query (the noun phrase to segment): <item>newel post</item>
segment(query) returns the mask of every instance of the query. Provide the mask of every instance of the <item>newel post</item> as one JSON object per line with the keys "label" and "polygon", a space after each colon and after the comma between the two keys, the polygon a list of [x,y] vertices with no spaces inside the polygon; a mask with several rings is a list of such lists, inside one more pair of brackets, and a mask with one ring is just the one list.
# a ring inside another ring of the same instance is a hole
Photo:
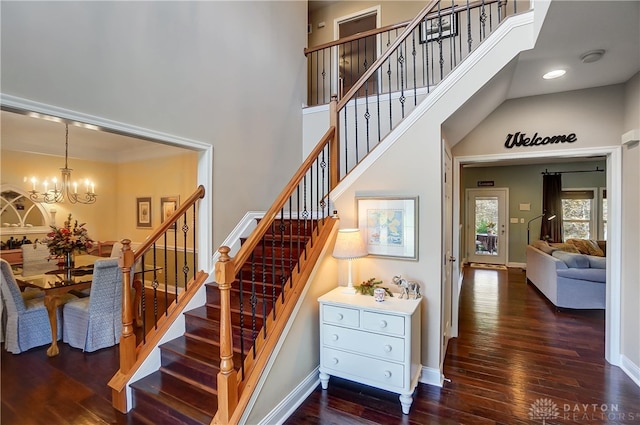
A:
{"label": "newel post", "polygon": [[330,166],[329,176],[331,189],[335,188],[339,182],[339,118],[337,108],[337,96],[335,93],[331,98],[329,109],[330,126],[334,126],[335,130],[334,135],[330,142],[329,152]]}
{"label": "newel post", "polygon": [[119,258],[119,266],[123,274],[122,283],[122,333],[119,346],[120,358],[120,372],[127,373],[136,361],[136,339],[133,326],[133,312],[131,294],[131,272],[134,262],[134,254],[130,247],[131,241],[125,238],[122,242],[122,252]]}
{"label": "newel post", "polygon": [[230,248],[226,246],[219,247],[220,256],[218,261],[215,266],[215,276],[220,292],[221,313],[220,314],[220,371],[217,376],[218,404],[218,409],[217,418],[220,423],[228,423],[238,403],[238,393],[237,372],[234,367],[233,358],[233,347],[231,322],[230,293],[231,286],[235,278],[233,263],[229,256]]}

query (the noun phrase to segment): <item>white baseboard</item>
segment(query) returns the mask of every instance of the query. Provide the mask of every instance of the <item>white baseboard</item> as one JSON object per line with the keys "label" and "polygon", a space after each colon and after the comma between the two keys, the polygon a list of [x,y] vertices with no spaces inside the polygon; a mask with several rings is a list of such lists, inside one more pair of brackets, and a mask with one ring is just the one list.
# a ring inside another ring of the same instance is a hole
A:
{"label": "white baseboard", "polygon": [[524,270],[526,269],[526,263],[513,262],[509,262],[508,264],[507,262],[507,267],[512,268],[520,268]]}
{"label": "white baseboard", "polygon": [[443,387],[443,380],[444,378],[439,369],[424,367],[423,365],[419,382],[422,383],[439,387]]}
{"label": "white baseboard", "polygon": [[620,356],[621,359],[620,366],[623,371],[633,380],[638,387],[640,387],[640,366],[633,363],[630,359],[623,355]]}
{"label": "white baseboard", "polygon": [[290,393],[264,418],[259,423],[259,425],[280,425],[293,414],[296,410],[315,389],[319,383],[319,367],[317,367]]}

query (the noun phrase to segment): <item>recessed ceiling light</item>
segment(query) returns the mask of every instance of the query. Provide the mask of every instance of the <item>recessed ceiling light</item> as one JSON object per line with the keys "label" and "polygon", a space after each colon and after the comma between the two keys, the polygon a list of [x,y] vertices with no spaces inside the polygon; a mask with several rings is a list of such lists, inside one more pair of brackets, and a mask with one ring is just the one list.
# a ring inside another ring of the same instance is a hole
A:
{"label": "recessed ceiling light", "polygon": [[546,74],[543,75],[543,79],[553,79],[558,78],[564,75],[567,72],[563,69],[557,69],[559,70],[554,70],[546,73]]}

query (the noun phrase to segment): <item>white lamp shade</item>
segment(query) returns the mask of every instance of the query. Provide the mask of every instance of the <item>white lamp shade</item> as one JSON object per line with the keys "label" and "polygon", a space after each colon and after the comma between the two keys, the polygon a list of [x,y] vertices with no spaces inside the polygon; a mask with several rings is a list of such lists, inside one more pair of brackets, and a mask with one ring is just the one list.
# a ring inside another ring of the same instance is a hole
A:
{"label": "white lamp shade", "polygon": [[364,257],[368,255],[368,252],[364,241],[361,236],[359,229],[340,229],[338,232],[332,256],[338,259],[354,259]]}

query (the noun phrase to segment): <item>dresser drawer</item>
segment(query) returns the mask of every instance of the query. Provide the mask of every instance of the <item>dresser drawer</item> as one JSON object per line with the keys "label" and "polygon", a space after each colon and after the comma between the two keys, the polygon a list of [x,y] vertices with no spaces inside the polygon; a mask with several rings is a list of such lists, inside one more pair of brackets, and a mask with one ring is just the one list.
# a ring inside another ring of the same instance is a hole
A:
{"label": "dresser drawer", "polygon": [[382,388],[391,389],[393,388],[401,390],[405,387],[404,376],[404,368],[402,364],[393,363],[356,354],[349,353],[333,349],[326,347],[322,347],[322,366],[328,373],[347,378],[361,380],[365,383],[369,382],[371,384],[378,385]]}
{"label": "dresser drawer", "polygon": [[359,310],[349,308],[330,305],[322,305],[323,322],[353,327],[360,327],[359,314]]}
{"label": "dresser drawer", "polygon": [[361,331],[328,325],[324,325],[323,330],[323,345],[333,348],[341,349],[376,357],[383,359],[397,361],[403,361],[405,353],[404,340],[396,337],[379,335]]}
{"label": "dresser drawer", "polygon": [[404,336],[405,328],[404,316],[400,316],[390,315],[368,311],[363,311],[363,329],[371,331],[380,332],[395,335]]}

